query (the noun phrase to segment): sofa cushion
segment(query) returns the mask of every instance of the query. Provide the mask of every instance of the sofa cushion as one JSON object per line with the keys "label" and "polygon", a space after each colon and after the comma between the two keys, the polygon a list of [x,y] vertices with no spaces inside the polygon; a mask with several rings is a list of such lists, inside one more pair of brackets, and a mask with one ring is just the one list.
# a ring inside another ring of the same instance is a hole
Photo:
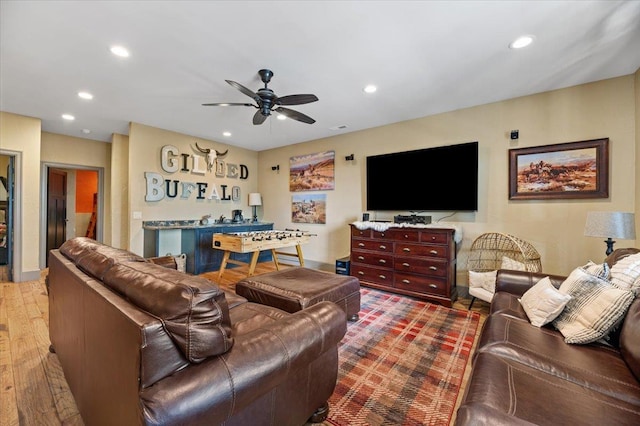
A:
{"label": "sofa cushion", "polygon": [[115,265],[108,270],[104,278],[104,283],[122,295],[131,302],[147,312],[161,319],[175,342],[190,362],[200,362],[208,357],[221,354],[229,350],[233,344],[229,315],[229,311],[224,292],[208,280],[149,263],[130,262]]}
{"label": "sofa cushion", "polygon": [[65,242],[59,247],[60,252],[66,257],[74,262],[79,269],[97,279],[102,280],[106,272],[115,264],[125,262],[146,262],[144,258],[128,251],[107,246],[87,237],[76,237]]}
{"label": "sofa cushion", "polygon": [[540,327],[554,320],[562,311],[572,297],[561,292],[552,285],[549,277],[543,278],[523,295],[519,300],[532,325]]}
{"label": "sofa cushion", "polygon": [[640,299],[636,299],[629,309],[621,328],[620,337],[620,342],[619,340],[621,355],[637,379],[640,381]]}
{"label": "sofa cushion", "polygon": [[536,328],[527,322],[502,315],[491,315],[485,322],[475,354],[488,353],[526,365],[540,372],[578,385],[590,391],[633,404],[640,408],[640,384],[629,369],[619,351],[609,346],[596,343],[585,345],[576,345],[566,344],[561,333],[549,327]]}
{"label": "sofa cushion", "polygon": [[588,273],[583,268],[576,268],[559,288],[561,292],[568,294],[572,297],[559,317],[552,323],[564,336],[567,343],[583,344],[593,342],[604,337],[621,321],[634,298],[633,292],[617,288],[609,282]]}

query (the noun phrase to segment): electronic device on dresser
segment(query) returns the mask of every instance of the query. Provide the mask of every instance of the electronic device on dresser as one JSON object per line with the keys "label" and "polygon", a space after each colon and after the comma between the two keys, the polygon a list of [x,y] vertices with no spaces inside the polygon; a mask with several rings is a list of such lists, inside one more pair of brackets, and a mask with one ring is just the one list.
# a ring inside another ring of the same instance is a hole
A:
{"label": "electronic device on dresser", "polygon": [[394,216],[394,223],[398,223],[419,224],[429,224],[433,221],[431,216],[420,216],[412,214],[413,215],[398,215]]}
{"label": "electronic device on dresser", "polygon": [[351,224],[351,256],[350,275],[359,278],[362,285],[429,300],[450,307],[457,298],[456,275],[456,245],[454,239],[454,229],[423,227],[390,227],[383,231],[371,229],[360,229]]}

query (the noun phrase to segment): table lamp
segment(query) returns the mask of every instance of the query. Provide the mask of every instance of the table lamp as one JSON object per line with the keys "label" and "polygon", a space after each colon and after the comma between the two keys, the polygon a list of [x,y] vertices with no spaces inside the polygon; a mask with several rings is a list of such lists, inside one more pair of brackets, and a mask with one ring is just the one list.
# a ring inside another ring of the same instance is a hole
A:
{"label": "table lamp", "polygon": [[593,212],[588,212],[584,233],[585,236],[598,237],[606,237],[605,242],[607,246],[606,254],[607,256],[613,252],[613,246],[615,242],[612,238],[629,239],[635,239],[635,230],[634,213],[601,211],[595,211]]}
{"label": "table lamp", "polygon": [[262,205],[261,194],[259,193],[249,193],[249,203],[248,201],[249,206],[253,207],[253,222],[257,222],[258,221],[257,214],[257,206],[261,206]]}

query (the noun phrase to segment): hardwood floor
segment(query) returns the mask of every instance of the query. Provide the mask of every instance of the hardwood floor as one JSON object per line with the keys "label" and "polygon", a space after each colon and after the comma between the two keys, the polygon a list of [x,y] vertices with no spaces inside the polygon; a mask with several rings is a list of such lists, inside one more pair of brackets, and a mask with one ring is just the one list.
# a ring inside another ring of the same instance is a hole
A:
{"label": "hardwood floor", "polygon": [[[49,352],[48,309],[48,301],[45,282],[47,271],[43,271],[40,280],[20,283],[0,282],[0,426],[19,425],[29,426],[34,425],[84,425],[82,421],[56,355]],[[234,283],[245,277],[246,268],[227,269],[219,283],[216,271],[202,275],[233,290]],[[476,301],[473,310],[481,313],[481,325],[488,312],[488,304]],[[256,274],[274,271],[273,263],[268,262],[256,265]],[[454,308],[467,310],[469,300],[463,299],[454,303]],[[470,371],[468,366],[465,375],[465,383]]]}

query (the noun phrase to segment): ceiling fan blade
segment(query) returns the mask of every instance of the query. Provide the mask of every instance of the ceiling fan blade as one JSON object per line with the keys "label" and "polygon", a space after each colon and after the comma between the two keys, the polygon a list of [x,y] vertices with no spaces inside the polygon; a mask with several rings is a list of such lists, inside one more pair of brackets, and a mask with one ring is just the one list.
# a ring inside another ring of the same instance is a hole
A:
{"label": "ceiling fan blade", "polygon": [[229,80],[225,80],[226,82],[240,91],[246,95],[256,100],[260,99],[260,97],[254,92],[242,85],[234,81]]}
{"label": "ceiling fan blade", "polygon": [[298,105],[310,103],[318,101],[317,95],[309,94],[298,94],[294,95],[290,95],[279,97],[276,103],[282,105]]}
{"label": "ceiling fan blade", "polygon": [[297,111],[282,107],[273,110],[281,114],[285,115],[285,116],[294,120],[309,124],[315,123],[314,119],[304,114]]}
{"label": "ceiling fan blade", "polygon": [[253,123],[254,125],[258,125],[262,124],[266,120],[267,116],[262,114],[262,112],[261,110],[257,110],[253,117]]}
{"label": "ceiling fan blade", "polygon": [[250,103],[204,103],[206,104],[202,104],[202,106],[249,106],[258,108],[257,107],[257,106]]}

